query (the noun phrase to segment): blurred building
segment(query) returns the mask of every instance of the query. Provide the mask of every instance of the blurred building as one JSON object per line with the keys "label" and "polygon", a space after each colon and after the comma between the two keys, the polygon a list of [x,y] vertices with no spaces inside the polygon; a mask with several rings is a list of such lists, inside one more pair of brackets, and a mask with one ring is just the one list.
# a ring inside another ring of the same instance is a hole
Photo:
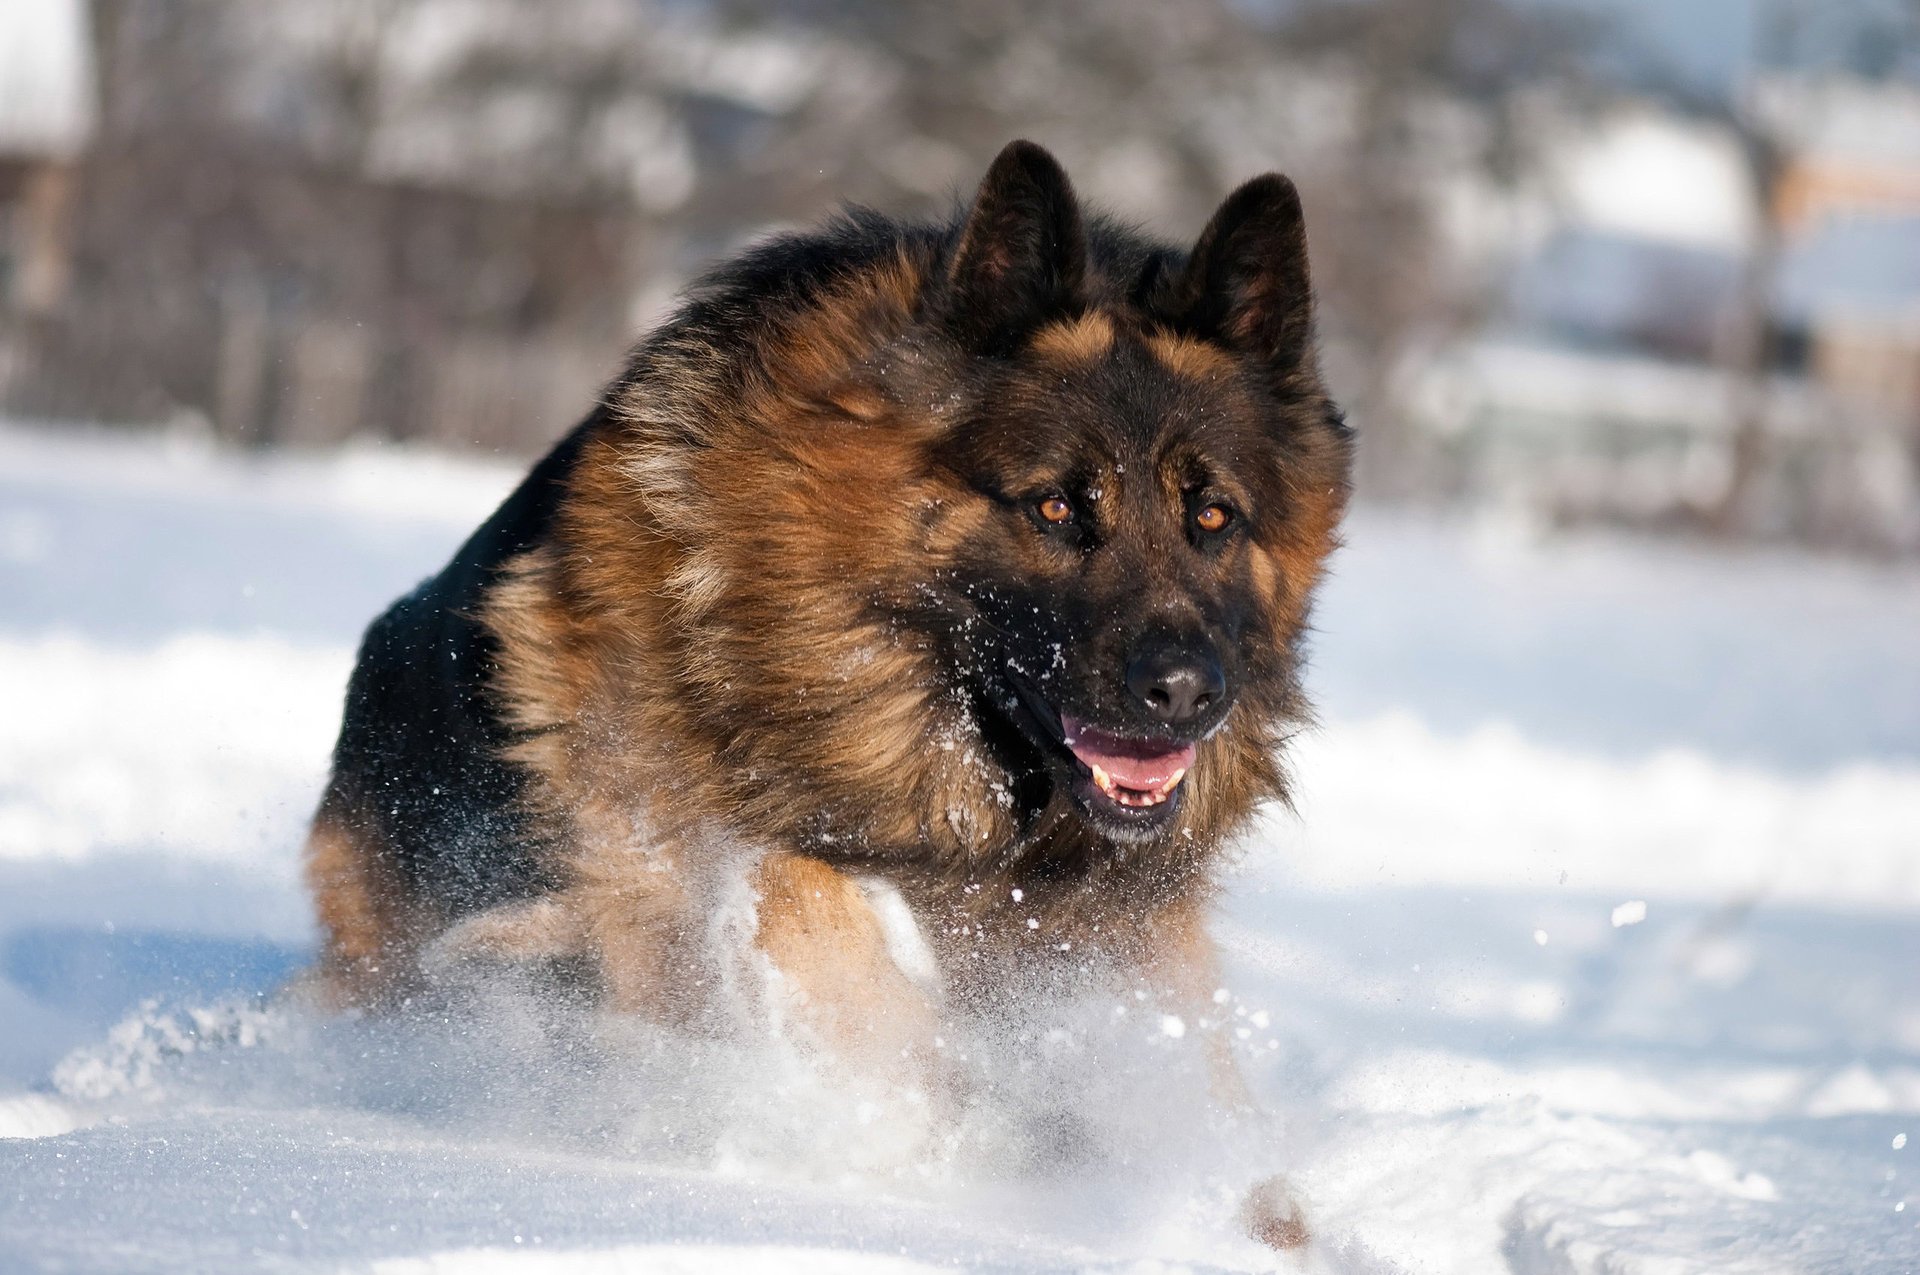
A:
{"label": "blurred building", "polygon": [[[1608,110],[1554,147],[1543,201],[1486,330],[1429,367],[1421,402],[1427,424],[1444,443],[1457,491],[1526,507],[1553,519],[1706,526],[1722,512],[1748,449],[1748,530],[1818,542],[1902,551],[1920,547],[1920,113],[1920,93],[1896,83],[1765,78],[1754,86],[1753,120],[1702,118],[1648,101]],[[1757,362],[1742,362],[1741,337],[1751,323],[1760,332]],[[1773,167],[1756,172],[1756,153]]]}
{"label": "blurred building", "polygon": [[1759,233],[1759,196],[1737,140],[1724,128],[1635,102],[1585,124],[1554,149],[1546,177],[1551,229],[1519,264],[1508,284],[1507,324],[1556,342],[1598,350],[1619,350],[1684,361],[1711,361],[1735,299],[1742,264]]}
{"label": "blurred building", "polygon": [[1810,373],[1858,411],[1884,416],[1920,448],[1920,89],[1908,84],[1833,77],[1780,77],[1761,84],[1757,108],[1788,138],[1790,159],[1779,181],[1777,216],[1790,245],[1778,286],[1781,321],[1804,339]]}

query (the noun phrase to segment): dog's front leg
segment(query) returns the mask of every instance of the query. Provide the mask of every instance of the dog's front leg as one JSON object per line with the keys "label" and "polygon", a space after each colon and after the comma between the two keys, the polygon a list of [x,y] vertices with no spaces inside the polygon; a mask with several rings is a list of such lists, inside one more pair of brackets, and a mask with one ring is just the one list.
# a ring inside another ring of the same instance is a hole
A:
{"label": "dog's front leg", "polygon": [[[1216,1101],[1236,1113],[1255,1117],[1261,1112],[1235,1058],[1230,1033],[1231,1019],[1217,995],[1222,986],[1219,957],[1205,923],[1204,899],[1184,900],[1154,916],[1149,926],[1144,974],[1167,1004],[1203,1033],[1211,1088]],[[1274,1176],[1255,1183],[1243,1198],[1238,1219],[1248,1235],[1274,1249],[1299,1249],[1311,1239],[1303,1207],[1284,1177]]]}
{"label": "dog's front leg", "polygon": [[1205,1045],[1210,1089],[1215,1100],[1232,1111],[1250,1114],[1258,1109],[1233,1051],[1229,1016],[1215,998],[1222,985],[1219,957],[1205,923],[1205,900],[1191,899],[1178,902],[1153,915],[1146,926],[1141,973],[1162,1005],[1200,1032]]}
{"label": "dog's front leg", "polygon": [[794,1022],[823,1050],[894,1081],[923,1086],[929,1078],[938,1019],[930,992],[904,970],[889,926],[869,892],[855,877],[816,859],[796,854],[773,854],[761,862],[753,880],[758,899],[755,944],[778,972],[778,992]]}

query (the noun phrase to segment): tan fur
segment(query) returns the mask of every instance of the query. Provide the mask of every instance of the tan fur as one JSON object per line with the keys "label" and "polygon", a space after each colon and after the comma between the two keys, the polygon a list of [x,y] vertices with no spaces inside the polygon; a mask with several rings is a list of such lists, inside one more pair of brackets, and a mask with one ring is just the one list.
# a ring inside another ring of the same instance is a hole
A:
{"label": "tan fur", "polygon": [[596,838],[591,827],[572,861],[573,877],[562,899],[579,914],[590,951],[596,956],[608,1005],[618,1010],[682,1024],[697,1023],[706,1017],[718,979],[701,944],[704,917],[697,907],[704,897],[688,879],[686,857],[672,841],[638,839],[630,828],[624,837],[605,827]]}
{"label": "tan fur", "polygon": [[405,990],[415,979],[414,961],[419,947],[432,935],[433,923],[426,911],[401,888],[396,871],[380,845],[352,823],[337,796],[329,794],[316,818],[305,848],[306,878],[316,901],[317,917],[323,935],[320,965],[304,980],[303,993],[334,1009],[384,1003]]}
{"label": "tan fur", "polygon": [[1217,347],[1200,341],[1155,330],[1145,335],[1146,344],[1154,357],[1176,375],[1203,383],[1234,374],[1235,368],[1233,360]]}
{"label": "tan fur", "polygon": [[587,944],[579,912],[563,898],[549,896],[509,903],[471,916],[443,931],[422,953],[421,964],[431,971],[471,960],[521,964],[570,958],[586,954]]}
{"label": "tan fur", "polygon": [[1094,310],[1074,319],[1054,323],[1040,329],[1031,340],[1031,349],[1042,358],[1068,365],[1091,363],[1106,355],[1114,345],[1116,333],[1112,317],[1103,311]]}
{"label": "tan fur", "polygon": [[923,1081],[938,1021],[933,1004],[896,964],[882,926],[862,888],[847,874],[806,856],[781,854],[765,858],[754,877],[757,906],[756,944],[778,971],[790,1015],[807,1026],[835,1055],[878,1071]]}
{"label": "tan fur", "polygon": [[1257,1183],[1244,1199],[1239,1214],[1241,1225],[1250,1237],[1274,1249],[1284,1251],[1301,1249],[1311,1241],[1311,1234],[1302,1207],[1283,1178],[1273,1177]]}

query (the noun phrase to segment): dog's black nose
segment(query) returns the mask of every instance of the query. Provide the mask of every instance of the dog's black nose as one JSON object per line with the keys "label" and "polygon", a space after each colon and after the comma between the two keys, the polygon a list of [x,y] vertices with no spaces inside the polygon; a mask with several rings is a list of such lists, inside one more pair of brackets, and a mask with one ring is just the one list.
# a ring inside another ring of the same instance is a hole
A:
{"label": "dog's black nose", "polygon": [[1171,725],[1183,725],[1196,720],[1217,704],[1225,692],[1225,676],[1218,659],[1210,652],[1183,646],[1155,643],[1137,650],[1127,665],[1126,680],[1130,691],[1154,718]]}

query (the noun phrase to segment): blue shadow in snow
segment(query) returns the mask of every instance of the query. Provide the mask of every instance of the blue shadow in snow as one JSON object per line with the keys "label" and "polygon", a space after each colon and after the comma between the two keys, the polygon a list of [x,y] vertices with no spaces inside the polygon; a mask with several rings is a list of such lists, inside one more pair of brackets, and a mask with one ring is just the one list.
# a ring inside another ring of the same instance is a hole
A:
{"label": "blue shadow in snow", "polygon": [[267,992],[284,983],[312,955],[305,946],[254,938],[223,938],[177,932],[132,930],[104,933],[101,929],[66,926],[15,930],[0,945],[0,975],[33,999],[68,1014],[101,1022],[112,1021],[148,997],[193,998]]}

